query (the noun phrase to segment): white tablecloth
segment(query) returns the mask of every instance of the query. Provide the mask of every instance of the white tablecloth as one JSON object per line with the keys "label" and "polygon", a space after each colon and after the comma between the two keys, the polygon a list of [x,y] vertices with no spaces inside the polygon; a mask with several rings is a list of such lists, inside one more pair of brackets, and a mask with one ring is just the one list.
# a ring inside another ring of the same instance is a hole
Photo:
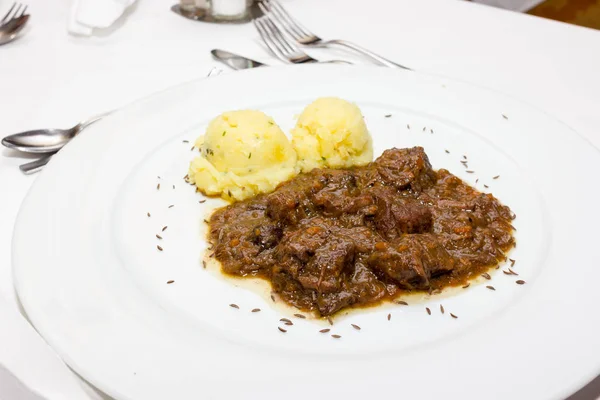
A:
{"label": "white tablecloth", "polygon": [[[328,0],[288,0],[287,4],[294,14],[322,36],[349,39],[414,69],[468,81],[503,91],[533,104],[568,124],[596,146],[600,144],[600,32],[456,0]],[[67,1],[29,0],[30,23],[24,36],[14,43],[0,47],[0,136],[37,127],[68,127],[85,117],[129,102],[137,98],[178,83],[204,76],[215,63],[208,52],[213,48],[223,48],[271,64],[277,64],[260,45],[252,25],[214,25],[188,21],[168,11],[173,1],[141,0],[112,32],[94,38],[78,38],[67,35],[65,28],[70,6]],[[3,148],[0,159],[0,327],[0,399],[18,399],[19,386],[3,384],[2,366],[31,388],[51,399],[77,399],[79,382],[19,316],[11,278],[10,245],[13,225],[22,200],[36,176],[23,176],[16,167],[26,160]],[[597,398],[600,393],[600,378],[573,397],[579,400]],[[0,0],[0,12],[8,8],[12,0]]]}

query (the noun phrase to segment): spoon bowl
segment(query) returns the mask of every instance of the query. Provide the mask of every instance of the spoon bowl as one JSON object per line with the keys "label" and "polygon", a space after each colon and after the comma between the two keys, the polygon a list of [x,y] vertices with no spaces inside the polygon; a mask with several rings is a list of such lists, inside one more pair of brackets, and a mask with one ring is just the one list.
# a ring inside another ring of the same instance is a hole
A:
{"label": "spoon bowl", "polygon": [[1,143],[6,147],[20,151],[30,153],[52,153],[59,150],[75,136],[80,132],[80,125],[78,125],[70,129],[47,129],[33,130],[10,135],[2,139]]}
{"label": "spoon bowl", "polygon": [[23,152],[36,154],[47,153],[55,153],[63,147],[74,137],[80,133],[83,129],[113,112],[109,111],[90,118],[88,120],[81,122],[69,129],[43,129],[27,131],[9,135],[2,139],[1,143],[6,147]]}

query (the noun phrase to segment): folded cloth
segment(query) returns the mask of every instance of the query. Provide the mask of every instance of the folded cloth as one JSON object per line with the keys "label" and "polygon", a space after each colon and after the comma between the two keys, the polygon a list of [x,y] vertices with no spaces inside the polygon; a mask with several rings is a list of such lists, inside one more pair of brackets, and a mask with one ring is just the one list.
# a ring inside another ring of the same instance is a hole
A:
{"label": "folded cloth", "polygon": [[69,15],[68,30],[71,34],[89,36],[93,34],[94,29],[105,29],[113,25],[136,0],[73,0]]}

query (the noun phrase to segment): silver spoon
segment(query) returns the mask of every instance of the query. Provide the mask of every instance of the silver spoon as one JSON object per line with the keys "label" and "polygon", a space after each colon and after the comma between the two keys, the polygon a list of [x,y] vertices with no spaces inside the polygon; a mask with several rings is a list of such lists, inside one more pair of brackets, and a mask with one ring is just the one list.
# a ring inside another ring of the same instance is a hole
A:
{"label": "silver spoon", "polygon": [[45,129],[26,131],[10,135],[2,139],[1,143],[6,147],[27,153],[53,153],[59,150],[84,129],[88,126],[101,119],[111,113],[111,111],[92,117],[85,121],[79,123],[75,126],[69,129]]}

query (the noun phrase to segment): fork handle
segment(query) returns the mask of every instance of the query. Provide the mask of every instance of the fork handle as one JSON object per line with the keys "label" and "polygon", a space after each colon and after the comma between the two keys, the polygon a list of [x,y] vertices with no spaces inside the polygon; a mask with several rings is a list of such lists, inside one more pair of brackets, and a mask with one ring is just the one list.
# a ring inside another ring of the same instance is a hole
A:
{"label": "fork handle", "polygon": [[23,173],[28,175],[39,171],[49,162],[52,157],[52,155],[42,157],[38,159],[28,163],[20,165],[19,168]]}
{"label": "fork handle", "polygon": [[384,66],[394,68],[399,68],[408,70],[412,70],[411,69],[402,65],[398,64],[379,55],[358,45],[354,43],[342,40],[326,40],[328,41],[323,41],[312,44],[313,45],[317,45],[321,47],[326,47],[331,44],[345,47],[355,51],[366,56],[370,58],[376,62]]}

